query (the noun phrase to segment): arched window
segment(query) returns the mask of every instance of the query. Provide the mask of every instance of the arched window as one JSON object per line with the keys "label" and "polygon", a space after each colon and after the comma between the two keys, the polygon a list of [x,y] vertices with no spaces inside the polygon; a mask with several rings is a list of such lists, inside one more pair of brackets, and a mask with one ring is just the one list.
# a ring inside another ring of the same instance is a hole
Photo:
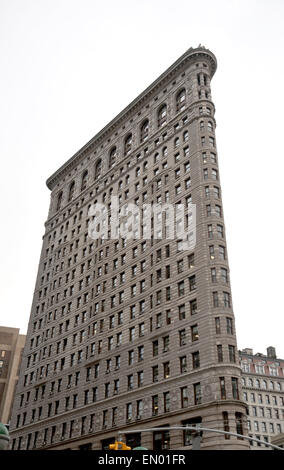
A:
{"label": "arched window", "polygon": [[177,137],[174,141],[174,147],[178,147],[180,143],[179,137]]}
{"label": "arched window", "polygon": [[88,175],[88,170],[85,170],[82,176],[81,190],[82,190],[86,189],[87,185]]}
{"label": "arched window", "polygon": [[204,128],[204,121],[202,121],[204,120],[200,121],[200,130],[203,130]]}
{"label": "arched window", "polygon": [[95,179],[99,178],[101,175],[102,167],[102,163],[100,158],[96,164],[95,169]]}
{"label": "arched window", "polygon": [[164,105],[159,109],[158,114],[158,127],[163,126],[165,123],[166,125],[167,115],[167,107],[168,106]]}
{"label": "arched window", "polygon": [[189,137],[189,135],[188,131],[185,131],[183,134],[183,138],[184,142],[188,141]]}
{"label": "arched window", "polygon": [[62,202],[63,193],[61,190],[57,197],[57,200],[56,211],[60,210]]}
{"label": "arched window", "polygon": [[127,155],[131,152],[132,146],[132,134],[130,134],[125,138],[124,149],[124,154]]}
{"label": "arched window", "polygon": [[176,108],[177,112],[181,111],[185,109],[185,102],[186,94],[185,89],[183,89],[177,94],[176,101]]}
{"label": "arched window", "polygon": [[156,164],[159,160],[159,154],[157,151],[154,156],[154,164]]}
{"label": "arched window", "polygon": [[71,201],[73,198],[75,190],[75,183],[73,180],[71,184],[70,183],[69,192],[68,201]]}
{"label": "arched window", "polygon": [[163,158],[164,156],[165,158],[168,154],[168,152],[167,147],[164,147],[162,151]]}
{"label": "arched window", "polygon": [[267,389],[267,384],[266,380],[263,380],[262,385],[264,389]]}
{"label": "arched window", "polygon": [[208,121],[208,126],[207,124],[208,130],[208,131],[213,132],[213,123],[210,121]]}
{"label": "arched window", "polygon": [[141,142],[146,141],[149,135],[149,121],[148,119],[144,121],[141,127],[140,134]]}
{"label": "arched window", "polygon": [[115,165],[117,156],[117,151],[116,147],[113,147],[110,152],[109,157],[109,167],[111,168]]}

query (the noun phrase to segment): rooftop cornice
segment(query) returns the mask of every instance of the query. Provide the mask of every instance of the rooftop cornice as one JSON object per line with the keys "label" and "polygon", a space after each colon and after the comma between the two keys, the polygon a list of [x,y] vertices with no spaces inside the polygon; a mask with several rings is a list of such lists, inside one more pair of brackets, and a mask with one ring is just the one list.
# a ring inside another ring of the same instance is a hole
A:
{"label": "rooftop cornice", "polygon": [[215,55],[209,50],[202,46],[197,47],[199,48],[190,48],[149,86],[134,100],[125,108],[99,132],[54,173],[47,179],[46,183],[49,189],[52,190],[60,179],[70,171],[79,163],[82,158],[86,156],[89,152],[93,150],[96,145],[100,144],[102,140],[106,138],[108,134],[112,132],[119,124],[140,107],[153,94],[187,62],[194,59],[205,57],[211,61],[211,79],[215,72],[217,67],[217,61]]}
{"label": "rooftop cornice", "polygon": [[[278,362],[283,363],[284,361],[284,359],[278,358],[272,358],[268,356],[264,355],[259,356],[255,354],[248,354],[243,352],[239,352],[240,358],[243,359],[248,358],[256,360],[262,360],[267,362],[268,361],[273,363]],[[282,366],[283,365],[279,366],[282,367]]]}

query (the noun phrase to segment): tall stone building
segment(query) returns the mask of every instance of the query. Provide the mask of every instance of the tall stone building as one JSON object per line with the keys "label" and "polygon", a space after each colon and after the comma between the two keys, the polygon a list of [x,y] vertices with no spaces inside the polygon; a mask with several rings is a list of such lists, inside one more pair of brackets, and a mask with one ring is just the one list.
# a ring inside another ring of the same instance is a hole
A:
{"label": "tall stone building", "polygon": [[19,334],[20,329],[0,326],[0,422],[9,425],[12,409],[13,400],[19,376],[20,367],[26,336]]}
{"label": "tall stone building", "polygon": [[[267,355],[259,353],[253,354],[253,349],[247,348],[239,352],[241,361],[242,375],[243,397],[248,405],[248,415],[247,420],[249,436],[260,439],[267,442],[277,443],[279,439],[283,439],[284,427],[284,360],[277,358],[275,347],[267,347]],[[267,449],[266,445],[251,441],[251,449]]]}
{"label": "tall stone building", "polygon": [[[117,432],[134,431],[125,435],[126,442],[133,446],[141,444],[150,449],[191,449],[190,432],[170,431],[139,433],[136,429],[196,423],[201,423],[210,428],[246,432],[246,406],[241,397],[241,377],[232,306],[215,132],[215,108],[211,98],[210,83],[216,69],[216,58],[208,49],[189,49],[167,70],[80,150],[46,181],[51,197],[28,331],[28,336],[11,425],[12,449],[50,448],[55,449],[104,449],[116,438]],[[120,206],[133,203],[142,209],[143,204],[196,204],[196,248],[187,251],[183,250],[181,240],[167,238],[165,213],[161,213],[162,231],[149,239],[109,239],[108,224],[104,239],[89,238],[90,209],[93,203],[102,203],[106,206],[105,216],[108,223],[111,199],[118,196]],[[247,441],[212,433],[203,433],[203,449],[247,449]]]}

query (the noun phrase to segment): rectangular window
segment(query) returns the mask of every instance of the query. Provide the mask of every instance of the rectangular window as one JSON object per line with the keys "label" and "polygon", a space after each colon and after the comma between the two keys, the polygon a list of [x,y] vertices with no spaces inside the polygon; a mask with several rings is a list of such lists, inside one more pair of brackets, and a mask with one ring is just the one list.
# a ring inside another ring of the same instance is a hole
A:
{"label": "rectangular window", "polygon": [[132,403],[128,403],[126,406],[126,418],[129,422],[132,418]]}
{"label": "rectangular window", "polygon": [[185,188],[186,190],[190,188],[191,186],[191,178],[187,178],[185,181]]}
{"label": "rectangular window", "polygon": [[163,369],[164,379],[166,379],[170,377],[170,364],[171,363],[167,362],[163,364]]}
{"label": "rectangular window", "polygon": [[158,395],[156,395],[152,397],[152,415],[154,416],[158,415]]}
{"label": "rectangular window", "polygon": [[199,383],[197,383],[193,385],[194,391],[194,401],[195,405],[201,404],[202,400],[201,389],[201,384]]}
{"label": "rectangular window", "polygon": [[186,385],[185,387],[181,387],[181,407],[184,408],[188,406],[188,389]]}
{"label": "rectangular window", "polygon": [[217,217],[221,218],[222,216],[222,211],[221,206],[217,205],[215,205],[215,213]]}
{"label": "rectangular window", "polygon": [[221,274],[221,278],[222,282],[227,283],[228,283],[229,279],[228,278],[228,273],[227,269],[223,268],[220,269]]}
{"label": "rectangular window", "polygon": [[143,346],[139,346],[138,349],[138,361],[141,362],[144,358],[144,346],[142,345]]}
{"label": "rectangular window", "polygon": [[231,345],[228,345],[229,353],[229,358],[230,362],[236,363],[234,362],[236,362],[235,351],[235,346]]}
{"label": "rectangular window", "polygon": [[144,327],[145,327],[144,323],[140,323],[142,324],[139,324],[139,337],[145,336],[144,335]]}
{"label": "rectangular window", "polygon": [[141,387],[143,385],[143,381],[144,375],[143,371],[139,371],[137,374],[137,383],[138,387]]}
{"label": "rectangular window", "polygon": [[226,259],[225,252],[225,247],[221,246],[219,246],[219,256],[220,260],[224,260]]}
{"label": "rectangular window", "polygon": [[193,315],[197,314],[197,301],[198,300],[194,299],[190,301],[190,311],[191,315]]}
{"label": "rectangular window", "polygon": [[165,336],[164,338],[163,336],[163,353],[168,352],[169,350],[169,336]]}
{"label": "rectangular window", "polygon": [[215,326],[216,334],[221,334],[221,328],[220,321],[220,317],[215,317]]}
{"label": "rectangular window", "polygon": [[169,309],[167,310],[166,311],[166,324],[169,325],[171,324],[171,310]]}
{"label": "rectangular window", "polygon": [[222,345],[217,345],[217,356],[219,364],[221,362],[223,362],[223,352]]}
{"label": "rectangular window", "polygon": [[215,258],[215,254],[214,245],[210,245],[209,248],[209,252],[210,260],[214,260]]}
{"label": "rectangular window", "polygon": [[164,411],[165,413],[170,411],[170,392],[164,392],[163,396],[164,398]]}
{"label": "rectangular window", "polygon": [[217,180],[218,180],[218,171],[216,169],[212,169],[211,176],[212,174],[212,179]]}
{"label": "rectangular window", "polygon": [[[223,423],[224,431],[229,432],[230,432],[229,423],[228,412],[224,412],[222,413],[223,415]],[[225,435],[225,439],[230,439],[230,435],[226,434]]]}
{"label": "rectangular window", "polygon": [[191,327],[191,338],[192,342],[198,341],[199,339],[198,326],[197,324],[192,326]]}
{"label": "rectangular window", "polygon": [[227,335],[228,334],[233,335],[233,321],[230,317],[226,317]]}
{"label": "rectangular window", "polygon": [[194,268],[195,264],[194,259],[194,253],[188,256],[188,268],[190,269]]}
{"label": "rectangular window", "polygon": [[211,268],[211,281],[212,283],[216,283],[217,281],[217,277],[216,268],[214,267],[215,268]]}
{"label": "rectangular window", "polygon": [[134,362],[134,351],[132,350],[130,351],[128,351],[128,365],[132,365]]}
{"label": "rectangular window", "polygon": [[215,186],[213,187],[213,191],[215,199],[220,199],[220,191],[219,187]]}
{"label": "rectangular window", "polygon": [[183,304],[178,307],[179,315],[179,320],[184,320],[185,318],[185,304]]}
{"label": "rectangular window", "polygon": [[232,394],[233,398],[239,400],[238,382],[238,378],[232,377]]}
{"label": "rectangular window", "polygon": [[179,331],[179,343],[180,347],[186,345],[186,330],[184,329]]}
{"label": "rectangular window", "polygon": [[178,283],[178,295],[180,296],[184,295],[184,281],[182,281]]}
{"label": "rectangular window", "polygon": [[192,353],[192,363],[193,369],[196,369],[200,367],[200,356],[199,351],[195,351],[197,352]]}
{"label": "rectangular window", "polygon": [[129,330],[129,341],[133,341],[135,336],[135,327],[131,327]]}
{"label": "rectangular window", "polygon": [[196,278],[194,274],[193,276],[189,277],[189,289],[190,291],[194,291],[196,288]]}
{"label": "rectangular window", "polygon": [[230,294],[226,292],[223,292],[223,297],[224,307],[229,308],[231,307]]}
{"label": "rectangular window", "polygon": [[207,226],[208,232],[208,238],[211,239],[213,238],[213,228],[212,224],[210,224]]}
{"label": "rectangular window", "polygon": [[158,367],[157,365],[153,367],[152,368],[152,380],[153,382],[157,382],[158,380]]}
{"label": "rectangular window", "polygon": [[224,377],[220,377],[220,393],[221,399],[226,399],[226,394],[225,379]]}
{"label": "rectangular window", "polygon": [[217,234],[218,238],[224,238],[224,229],[222,225],[218,224],[217,225]]}
{"label": "rectangular window", "polygon": [[127,377],[127,382],[128,390],[132,390],[133,388],[133,374],[129,375]]}
{"label": "rectangular window", "polygon": [[212,294],[213,300],[213,306],[214,308],[218,308],[219,306],[218,292],[216,291],[215,290]]}
{"label": "rectangular window", "polygon": [[182,356],[184,357],[180,357],[180,373],[184,373],[187,372],[187,361],[186,356]]}
{"label": "rectangular window", "polygon": [[159,355],[158,354],[158,340],[155,340],[155,342],[154,340],[152,344],[153,348],[153,356]]}

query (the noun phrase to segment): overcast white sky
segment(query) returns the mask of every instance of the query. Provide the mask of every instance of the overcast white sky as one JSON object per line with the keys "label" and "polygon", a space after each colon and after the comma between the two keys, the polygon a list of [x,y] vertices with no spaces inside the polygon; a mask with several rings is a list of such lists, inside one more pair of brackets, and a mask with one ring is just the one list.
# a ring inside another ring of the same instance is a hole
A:
{"label": "overcast white sky", "polygon": [[257,352],[265,352],[267,346],[275,346],[279,357],[284,358],[283,321],[284,268],[283,241],[283,165],[284,59],[284,0],[150,0],[0,0],[0,87],[1,222],[0,325],[20,327],[22,333],[26,333],[49,202],[49,191],[45,185],[46,179],[191,46],[205,45],[217,56],[218,68],[212,82],[213,100],[216,106],[217,140],[233,298],[239,348],[251,347]]}

